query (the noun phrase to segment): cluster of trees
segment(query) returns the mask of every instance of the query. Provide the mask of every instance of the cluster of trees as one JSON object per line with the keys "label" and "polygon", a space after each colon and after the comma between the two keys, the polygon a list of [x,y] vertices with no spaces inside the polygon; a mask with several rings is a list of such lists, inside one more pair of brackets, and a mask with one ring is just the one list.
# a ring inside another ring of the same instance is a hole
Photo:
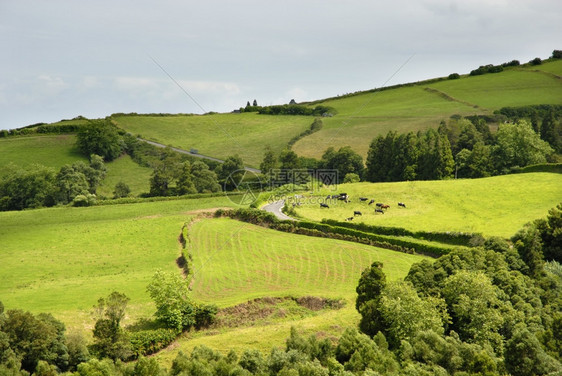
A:
{"label": "cluster of trees", "polygon": [[389,348],[405,369],[412,367],[429,372],[446,375],[459,372],[486,374],[541,375],[562,370],[562,281],[561,250],[562,204],[549,212],[548,218],[528,225],[512,238],[513,247],[500,238],[489,238],[481,247],[453,251],[432,263],[425,261],[413,265],[404,281],[387,282],[380,263],[376,262],[362,273],[357,289],[356,307],[361,315],[360,330],[378,342],[384,337]]}
{"label": "cluster of trees", "polygon": [[[157,271],[147,289],[157,308],[156,316],[158,323],[168,329],[142,331],[122,327],[129,299],[125,294],[114,291],[105,298],[100,298],[94,307],[93,314],[96,320],[93,330],[93,341],[89,345],[79,333],[67,335],[64,324],[57,320],[52,315],[43,313],[37,315],[19,310],[9,310],[4,313],[4,307],[0,301],[0,375],[16,376],[21,375],[53,376],[64,372],[69,375],[140,375],[153,376],[158,374],[155,370],[162,372],[156,362],[147,362],[142,356],[146,349],[138,348],[139,339],[152,345],[152,350],[157,350],[172,340],[183,331],[194,327],[200,329],[208,326],[213,323],[218,309],[215,305],[201,305],[190,299],[187,283],[179,274]],[[141,359],[135,364],[125,365],[119,362],[133,360],[140,355]],[[163,332],[172,334],[164,344],[159,334]]]}
{"label": "cluster of trees", "polygon": [[[337,183],[358,181],[363,174],[364,168],[363,158],[348,146],[344,146],[337,150],[330,146],[324,153],[320,161],[312,158],[299,157],[295,152],[289,149],[282,150],[278,155],[267,146],[262,161],[260,165],[260,169],[267,182],[274,182],[278,185],[288,183],[303,184],[310,180],[310,175],[315,176],[316,170],[325,170],[337,171]],[[300,174],[297,182],[295,176],[291,175],[291,171],[307,171],[305,175]],[[282,176],[273,175],[277,169],[283,171]]]}
{"label": "cluster of trees", "polygon": [[80,161],[62,166],[58,172],[51,168],[36,164],[23,168],[10,163],[0,171],[0,210],[20,210],[28,208],[48,207],[60,204],[72,203],[78,206],[92,204],[95,200],[96,189],[104,177],[106,170],[103,160],[99,155],[91,154],[89,164]]}
{"label": "cluster of trees", "polygon": [[331,107],[323,105],[318,105],[314,107],[310,107],[305,105],[300,105],[293,101],[291,103],[282,105],[258,106],[257,102],[255,99],[251,106],[249,101],[246,106],[239,109],[240,112],[258,112],[259,114],[274,115],[290,115],[313,116],[332,116],[336,114],[336,110]]}
{"label": "cluster of trees", "polygon": [[365,180],[373,182],[386,181],[419,180],[425,180],[442,179],[451,176],[454,170],[454,161],[449,140],[446,135],[433,129],[429,129],[424,132],[401,134],[391,131],[384,138],[381,134],[372,141],[369,149],[366,163]]}
{"label": "cluster of trees", "polygon": [[[536,132],[530,122],[521,119],[515,123],[502,123],[495,134],[491,133],[487,124],[481,119],[473,123],[467,119],[453,118],[448,123],[442,122],[438,130],[430,129],[424,132],[400,134],[391,131],[384,138],[381,134],[373,140],[370,146],[366,163],[365,180],[374,182],[383,181],[428,180],[450,178],[454,174],[460,178],[475,178],[507,173],[516,168],[551,161],[556,158],[554,154],[556,150]],[[544,137],[551,141],[557,148],[562,139],[559,122],[554,116],[550,115],[543,119],[540,129],[544,129]]]}

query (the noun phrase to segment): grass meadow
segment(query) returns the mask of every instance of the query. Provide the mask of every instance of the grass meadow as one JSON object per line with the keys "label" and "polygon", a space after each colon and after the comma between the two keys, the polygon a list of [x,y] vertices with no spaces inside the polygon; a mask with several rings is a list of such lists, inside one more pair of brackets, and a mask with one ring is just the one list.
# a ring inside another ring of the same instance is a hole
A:
{"label": "grass meadow", "polygon": [[465,115],[488,114],[504,106],[520,106],[538,104],[562,104],[562,61],[558,60],[531,67],[527,66],[514,69],[508,69],[498,74],[488,74],[480,76],[463,76],[456,80],[447,80],[431,83],[420,83],[414,86],[397,88],[383,91],[327,100],[319,103],[334,107],[339,112],[336,116],[324,120],[324,129],[298,141],[293,148],[298,155],[319,158],[329,146],[339,147],[348,145],[365,158],[367,154],[369,145],[373,138],[380,134],[384,135],[391,130],[401,133],[422,130],[432,127],[436,128],[441,120],[446,120],[453,114]]}
{"label": "grass meadow", "polygon": [[100,185],[97,190],[98,194],[109,198],[113,197],[113,192],[116,184],[121,181],[127,184],[131,190],[131,195],[136,196],[150,191],[150,184],[149,182],[152,172],[151,168],[141,166],[132,160],[130,156],[126,155],[124,155],[111,162],[106,164],[107,168],[107,172],[106,176]]}
{"label": "grass meadow", "polygon": [[[388,183],[365,183],[345,184],[320,190],[316,196],[303,198],[304,205],[296,208],[297,215],[318,221],[324,218],[342,221],[346,218],[352,216],[354,210],[362,211],[363,215],[353,220],[381,226],[401,227],[415,231],[452,231],[481,233],[487,236],[498,236],[509,238],[526,223],[535,219],[546,217],[548,210],[562,201],[562,174],[550,173],[526,173],[478,179],[468,179],[433,181],[419,181]],[[352,197],[349,204],[336,200],[327,201],[330,209],[320,208],[318,202],[323,201],[328,194],[334,194],[338,192],[346,192]],[[367,197],[391,206],[384,215],[374,213],[374,207],[359,202],[359,197]],[[397,202],[404,202],[408,208],[397,207]]]}
{"label": "grass meadow", "polygon": [[313,296],[344,299],[346,305],[338,310],[322,310],[309,317],[296,317],[233,329],[226,328],[186,334],[172,346],[157,355],[164,364],[171,362],[179,350],[186,351],[202,343],[225,353],[232,349],[240,352],[247,347],[257,348],[268,353],[272,346],[283,346],[292,325],[307,334],[320,332],[326,336],[337,336],[347,327],[358,322],[359,316],[354,309],[355,291],[361,272],[374,261],[382,261],[387,280],[396,280],[404,278],[412,264],[427,258],[420,255],[412,255],[345,241],[310,237],[280,232],[225,218],[217,219],[205,219],[194,223],[190,229],[191,247],[194,275],[192,286],[194,298],[200,301],[217,304],[221,307],[232,306],[258,297]]}
{"label": "grass meadow", "polygon": [[268,145],[277,153],[285,148],[290,139],[309,128],[315,118],[307,116],[281,116],[259,115],[254,113],[236,114],[183,115],[163,116],[120,116],[112,118],[118,126],[135,135],[140,134],[143,138],[188,150],[195,148],[201,154],[223,159],[235,154],[239,155],[247,166],[258,167],[263,158],[264,148]]}
{"label": "grass meadow", "polygon": [[0,138],[0,166],[4,166],[11,162],[18,166],[24,167],[36,163],[57,169],[66,164],[72,163],[78,160],[88,161],[75,146],[77,136],[68,134],[61,135],[45,135],[23,136]]}
{"label": "grass meadow", "polygon": [[98,299],[116,290],[130,296],[129,323],[141,316],[150,316],[155,310],[145,289],[156,268],[179,272],[175,262],[181,251],[177,238],[183,223],[189,219],[192,211],[201,209],[233,206],[229,199],[221,197],[100,206],[81,208],[62,207],[24,211],[0,212],[0,237],[1,241],[0,264],[0,299],[7,309],[19,308],[37,313],[50,312],[65,322],[71,330],[83,330],[93,323],[90,317],[91,309]]}

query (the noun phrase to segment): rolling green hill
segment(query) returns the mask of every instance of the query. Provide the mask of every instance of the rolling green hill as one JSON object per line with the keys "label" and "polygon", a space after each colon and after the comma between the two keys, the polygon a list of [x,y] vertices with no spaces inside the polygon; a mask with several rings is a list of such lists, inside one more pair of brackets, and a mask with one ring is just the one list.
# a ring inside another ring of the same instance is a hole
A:
{"label": "rolling green hill", "polygon": [[348,145],[365,157],[371,140],[379,134],[385,134],[391,130],[401,133],[420,130],[438,126],[441,120],[446,120],[453,114],[465,115],[488,114],[505,106],[518,106],[538,104],[562,104],[562,60],[555,60],[541,65],[510,68],[500,73],[477,76],[461,76],[461,79],[422,82],[409,86],[380,91],[361,93],[351,96],[320,101],[314,103],[335,107],[339,115],[324,120],[324,129],[297,142],[293,148],[297,154],[317,158],[330,146],[340,147]]}

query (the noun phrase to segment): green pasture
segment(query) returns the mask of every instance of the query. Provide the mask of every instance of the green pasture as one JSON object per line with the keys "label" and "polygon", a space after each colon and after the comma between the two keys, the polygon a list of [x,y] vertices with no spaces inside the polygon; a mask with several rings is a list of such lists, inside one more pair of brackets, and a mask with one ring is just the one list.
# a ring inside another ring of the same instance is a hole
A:
{"label": "green pasture", "polygon": [[57,169],[66,164],[72,163],[78,160],[88,161],[75,146],[76,139],[75,135],[62,134],[60,135],[49,135],[17,136],[4,138],[0,138],[0,167],[6,165],[11,162],[18,166],[27,166],[36,163]]}
{"label": "green pasture", "polygon": [[292,149],[300,155],[319,158],[328,147],[333,146],[337,148],[348,145],[365,158],[367,154],[369,145],[373,138],[380,134],[384,135],[392,130],[401,133],[414,132],[432,127],[436,128],[442,120],[446,120],[452,115],[457,114],[461,115],[490,114],[495,110],[505,106],[519,106],[537,104],[562,104],[562,79],[555,76],[562,76],[562,61],[551,61],[538,66],[509,69],[497,74],[487,74],[479,76],[464,76],[456,80],[446,80],[430,83],[421,82],[413,86],[395,88],[378,92],[368,92],[348,97],[334,98],[318,103],[334,107],[339,112],[335,117],[323,119],[325,128],[298,141]]}
{"label": "green pasture", "polygon": [[[468,179],[433,181],[418,181],[387,183],[366,183],[344,184],[337,187],[323,188],[314,196],[305,196],[303,200],[304,205],[296,208],[297,215],[317,221],[327,218],[342,221],[351,216],[355,210],[361,211],[363,215],[354,219],[369,224],[383,226],[400,227],[415,231],[449,231],[481,233],[487,236],[510,237],[526,223],[535,219],[546,217],[548,210],[562,201],[562,174],[541,172],[500,176],[478,179]],[[374,214],[374,207],[359,201],[358,197],[366,197],[391,206],[384,214]],[[336,200],[328,200],[329,209],[319,207],[319,201],[325,202],[326,195],[347,192],[351,198],[349,204]],[[404,202],[408,208],[397,207],[397,202]]]}
{"label": "green pasture", "polygon": [[122,292],[131,298],[128,323],[141,316],[149,317],[155,310],[145,289],[156,269],[180,272],[175,262],[181,251],[178,239],[181,227],[194,210],[233,206],[229,199],[221,197],[100,206],[81,208],[63,207],[14,212],[0,212],[0,280],[0,299],[7,309],[19,308],[37,313],[50,312],[63,321],[71,328],[82,330],[93,322],[88,314],[97,300],[115,290]]}
{"label": "green pasture", "polygon": [[127,184],[131,190],[131,196],[138,196],[139,194],[149,192],[150,188],[150,184],[149,181],[152,173],[152,169],[140,166],[132,160],[130,156],[126,155],[124,155],[111,162],[106,164],[107,168],[107,173],[97,190],[98,194],[109,198],[113,197],[113,192],[116,184],[121,181]]}
{"label": "green pasture", "polygon": [[237,114],[182,115],[164,116],[120,116],[112,118],[119,127],[135,135],[140,135],[147,139],[187,150],[197,149],[200,154],[211,156],[222,159],[232,155],[238,154],[247,166],[258,167],[263,158],[265,145],[269,145],[275,152],[279,152],[286,147],[289,140],[303,131],[309,128],[315,117],[301,116],[282,116],[260,115],[253,113]]}
{"label": "green pasture", "polygon": [[310,237],[280,232],[226,218],[202,220],[194,223],[190,230],[194,276],[192,287],[194,298],[200,301],[217,304],[221,307],[232,306],[258,297],[271,296],[279,297],[312,295],[321,297],[342,298],[347,303],[343,309],[319,311],[311,317],[298,318],[233,329],[224,328],[186,334],[172,346],[157,355],[163,363],[170,363],[179,350],[187,351],[201,343],[225,353],[232,349],[239,352],[248,347],[268,352],[272,346],[283,346],[292,325],[307,334],[321,332],[326,336],[337,336],[346,328],[357,323],[359,316],[354,309],[355,291],[361,272],[374,261],[381,261],[388,280],[404,279],[412,264],[427,258],[420,255],[412,255],[345,241]]}

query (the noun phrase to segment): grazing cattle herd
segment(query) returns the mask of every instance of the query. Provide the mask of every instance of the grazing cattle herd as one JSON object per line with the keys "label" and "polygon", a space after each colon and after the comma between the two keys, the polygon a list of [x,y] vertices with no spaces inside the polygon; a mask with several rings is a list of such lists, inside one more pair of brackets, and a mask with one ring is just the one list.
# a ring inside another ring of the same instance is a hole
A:
{"label": "grazing cattle herd", "polygon": [[[343,201],[347,203],[351,202],[349,197],[347,193],[341,193],[337,195],[328,195],[326,198],[327,200],[334,199]],[[390,209],[390,205],[382,203],[376,203],[375,205],[376,207],[374,211],[375,214],[385,214],[386,210]],[[353,216],[345,218],[345,221],[351,221],[357,216],[362,216],[362,212],[358,210],[353,210]],[[375,201],[374,199],[370,199],[367,197],[359,197],[359,202],[362,203],[368,201],[368,205],[372,205]],[[330,208],[328,204],[323,202],[319,204],[321,208]],[[406,204],[402,202],[398,202],[398,207],[402,208],[406,208]]]}

